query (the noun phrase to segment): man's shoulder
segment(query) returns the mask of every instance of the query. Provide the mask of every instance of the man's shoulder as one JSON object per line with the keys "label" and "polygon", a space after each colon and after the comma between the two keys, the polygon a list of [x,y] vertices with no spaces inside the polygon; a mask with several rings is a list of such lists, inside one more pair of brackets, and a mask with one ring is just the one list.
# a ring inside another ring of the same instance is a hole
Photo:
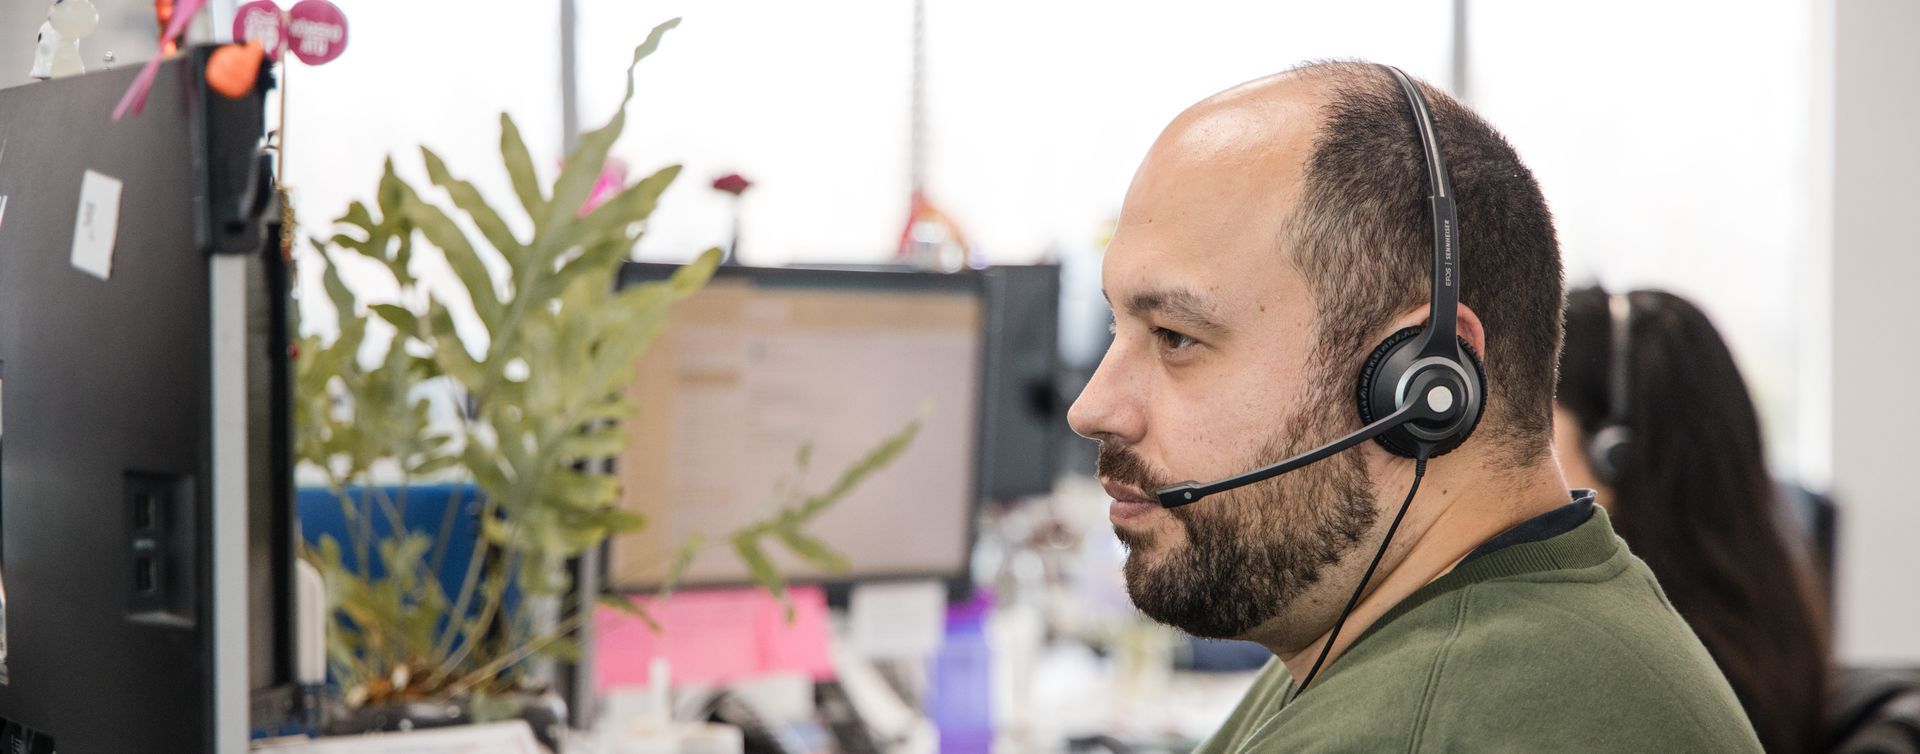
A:
{"label": "man's shoulder", "polygon": [[1242,750],[1411,750],[1438,743],[1496,750],[1577,750],[1600,751],[1680,750],[1757,751],[1759,747],[1733,694],[1697,639],[1667,604],[1641,563],[1624,561],[1603,578],[1489,580],[1430,597],[1364,637],[1304,695],[1273,714],[1246,716],[1266,723],[1241,731]]}
{"label": "man's shoulder", "polygon": [[1425,740],[1489,740],[1478,734],[1497,730],[1506,739],[1555,748],[1563,745],[1586,750],[1758,750],[1744,712],[1715,663],[1681,617],[1668,604],[1643,564],[1634,559],[1606,582],[1495,581],[1469,586],[1456,593],[1462,628],[1437,651],[1417,728]]}
{"label": "man's shoulder", "polygon": [[1564,672],[1588,676],[1600,669],[1645,681],[1644,675],[1721,678],[1719,672],[1691,629],[1666,599],[1649,570],[1635,557],[1623,553],[1604,578],[1547,579],[1531,578],[1495,579],[1462,587],[1448,595],[1460,622],[1447,641],[1449,653],[1462,658],[1563,658],[1564,662],[1544,662],[1526,668],[1530,674],[1548,677]]}

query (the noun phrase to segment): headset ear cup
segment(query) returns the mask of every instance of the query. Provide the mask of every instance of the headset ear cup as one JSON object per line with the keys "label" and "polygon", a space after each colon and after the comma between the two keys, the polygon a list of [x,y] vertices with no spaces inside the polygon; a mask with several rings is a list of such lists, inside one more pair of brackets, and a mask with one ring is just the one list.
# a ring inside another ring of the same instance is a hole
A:
{"label": "headset ear cup", "polygon": [[1617,485],[1626,462],[1632,432],[1626,425],[1610,424],[1597,431],[1588,445],[1588,461],[1596,479],[1606,485]]}
{"label": "headset ear cup", "polygon": [[[1383,375],[1396,353],[1405,348],[1412,348],[1416,337],[1424,328],[1413,326],[1392,333],[1371,352],[1363,366],[1356,387],[1356,400],[1362,424],[1370,424],[1395,410],[1396,406],[1376,406],[1375,386],[1382,381],[1397,381],[1398,375]],[[1397,428],[1379,436],[1376,441],[1390,452],[1398,456],[1411,458],[1416,455],[1416,447],[1410,438]]]}
{"label": "headset ear cup", "polygon": [[1360,372],[1355,394],[1358,409],[1363,424],[1369,424],[1379,418],[1375,413],[1371,398],[1382,369],[1398,346],[1409,341],[1421,332],[1421,326],[1412,326],[1396,331],[1375,347],[1366,360]]}
{"label": "headset ear cup", "polygon": [[[1382,384],[1392,384],[1400,379],[1399,368],[1390,365],[1412,363],[1414,354],[1400,354],[1404,350],[1410,350],[1420,346],[1416,337],[1423,329],[1420,325],[1397,330],[1372,350],[1363,366],[1356,384],[1356,403],[1363,424],[1369,424],[1399,408],[1384,396],[1390,391],[1375,389]],[[1463,444],[1476,428],[1485,411],[1486,377],[1482,361],[1464,339],[1458,339],[1459,352],[1463,354],[1476,384],[1470,387],[1472,395],[1468,409],[1472,414],[1467,422],[1447,440],[1432,448],[1430,458],[1443,455]],[[1380,445],[1396,455],[1409,458],[1415,457],[1422,441],[1402,427],[1388,431],[1376,438]]]}
{"label": "headset ear cup", "polygon": [[1443,453],[1463,443],[1475,431],[1485,412],[1487,404],[1487,389],[1488,381],[1483,361],[1479,355],[1464,338],[1458,338],[1458,344],[1461,352],[1465,354],[1472,369],[1472,374],[1477,383],[1474,387],[1478,396],[1472,418],[1459,435],[1459,442],[1453,444],[1439,453]]}

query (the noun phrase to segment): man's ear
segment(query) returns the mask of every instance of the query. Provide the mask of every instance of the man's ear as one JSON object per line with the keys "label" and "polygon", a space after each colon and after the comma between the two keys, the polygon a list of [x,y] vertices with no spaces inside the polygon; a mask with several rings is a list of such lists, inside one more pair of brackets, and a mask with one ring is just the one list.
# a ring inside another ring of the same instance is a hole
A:
{"label": "man's ear", "polygon": [[1467,342],[1474,353],[1484,360],[1486,356],[1485,345],[1485,334],[1482,322],[1473,311],[1465,303],[1457,304],[1456,320],[1456,335]]}
{"label": "man's ear", "polygon": [[[1477,314],[1463,303],[1459,303],[1456,312],[1456,335],[1466,341],[1476,355],[1485,358],[1485,335],[1483,325]],[[1416,325],[1423,325],[1427,322],[1428,308],[1423,306],[1408,311],[1394,321],[1388,333]]]}

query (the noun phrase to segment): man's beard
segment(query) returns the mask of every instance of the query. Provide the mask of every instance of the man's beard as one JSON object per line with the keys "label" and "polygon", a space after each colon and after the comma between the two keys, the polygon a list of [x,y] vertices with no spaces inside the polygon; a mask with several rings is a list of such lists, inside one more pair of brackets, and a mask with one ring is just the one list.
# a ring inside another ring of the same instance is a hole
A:
{"label": "man's beard", "polygon": [[[1148,617],[1204,638],[1239,638],[1287,610],[1370,531],[1377,518],[1372,485],[1360,453],[1346,452],[1290,473],[1169,510],[1187,534],[1185,546],[1116,527],[1115,533],[1130,551],[1124,569],[1129,595],[1136,607]],[[1348,431],[1341,418],[1351,405],[1323,379],[1324,386],[1299,404],[1303,407],[1263,444],[1248,469],[1295,455]],[[1148,492],[1175,482],[1164,471],[1150,468],[1129,450],[1109,443],[1101,446],[1096,467],[1101,477]]]}

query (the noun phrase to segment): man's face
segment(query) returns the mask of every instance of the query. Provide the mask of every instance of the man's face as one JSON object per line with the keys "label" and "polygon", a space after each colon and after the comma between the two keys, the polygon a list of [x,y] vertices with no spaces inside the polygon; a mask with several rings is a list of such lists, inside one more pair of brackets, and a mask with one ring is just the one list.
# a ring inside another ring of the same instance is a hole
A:
{"label": "man's face", "polygon": [[1279,249],[1281,224],[1291,211],[1311,135],[1310,109],[1268,106],[1187,113],[1163,134],[1136,176],[1103,265],[1103,285],[1115,319],[1115,341],[1068,416],[1076,432],[1101,442],[1097,473],[1115,500],[1110,513],[1116,533],[1129,549],[1125,572],[1132,601],[1148,616],[1202,637],[1242,637],[1309,602],[1321,613],[1349,583],[1328,585],[1323,578],[1370,530],[1378,514],[1361,452],[1348,452],[1298,471],[1169,511],[1150,502],[1153,489],[1184,480],[1213,481],[1304,451],[1357,427],[1350,357],[1318,353],[1312,338],[1314,306],[1305,282]]}

